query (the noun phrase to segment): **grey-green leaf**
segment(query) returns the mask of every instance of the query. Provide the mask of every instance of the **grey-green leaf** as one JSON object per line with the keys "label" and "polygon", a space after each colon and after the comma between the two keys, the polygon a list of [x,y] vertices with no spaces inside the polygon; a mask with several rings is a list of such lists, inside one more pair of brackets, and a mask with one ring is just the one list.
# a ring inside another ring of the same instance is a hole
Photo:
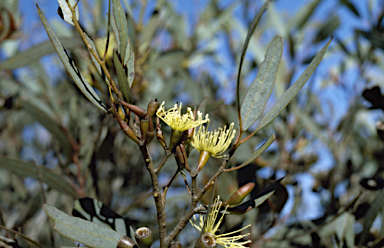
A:
{"label": "grey-green leaf", "polygon": [[260,20],[262,15],[266,10],[269,4],[270,0],[267,0],[261,7],[259,11],[254,18],[248,30],[248,31],[245,42],[244,42],[240,58],[238,73],[237,78],[237,102],[238,112],[240,112],[240,83],[242,67],[246,51],[253,33]]}
{"label": "grey-green leaf", "polygon": [[94,90],[85,79],[80,72],[76,67],[72,59],[68,55],[64,49],[60,41],[54,32],[52,28],[48,22],[43,12],[37,6],[39,14],[45,29],[58,55],[64,66],[76,84],[85,96],[95,105],[103,111],[107,112],[107,108],[101,101],[99,97]]}
{"label": "grey-green leaf", "polygon": [[126,73],[128,73],[127,78],[129,83],[129,87],[131,87],[135,76],[134,59],[135,58],[134,53],[131,53],[129,59],[127,63],[127,68],[128,72]]}
{"label": "grey-green leaf", "polygon": [[332,37],[329,41],[314,58],[302,74],[288,90],[283,93],[283,94],[274,105],[263,118],[260,122],[258,127],[257,127],[256,131],[261,129],[267,125],[276,118],[281,111],[286,107],[293,98],[297,94],[307,81],[315,70],[322,59],[329,45],[332,40]]}
{"label": "grey-green leaf", "polygon": [[[41,43],[30,48],[12,57],[0,64],[0,70],[10,70],[29,65],[33,62],[38,60],[42,57],[49,54],[53,53],[55,50],[50,41],[45,42]],[[82,46],[83,42],[79,39],[75,38],[59,38],[62,44],[69,50]]]}
{"label": "grey-green leaf", "polygon": [[84,244],[91,247],[116,248],[118,242],[122,235],[111,229],[105,226],[97,224],[75,217],[70,216],[51,205],[45,204],[44,209],[47,215],[55,221],[54,227],[57,232],[66,237]]}
{"label": "grey-green leaf", "polygon": [[[92,62],[97,70],[100,76],[101,74],[102,76],[101,66],[98,62],[97,60],[92,53],[92,52],[89,51],[89,52]],[[97,55],[98,52],[94,43],[86,33],[84,33],[87,40],[90,45],[91,45],[92,49],[93,50],[94,50]]]}
{"label": "grey-green leaf", "polygon": [[114,61],[115,68],[117,73],[118,81],[124,100],[125,101],[129,103],[131,101],[131,97],[130,86],[127,79],[127,74],[126,76],[125,71],[118,57],[117,53],[114,53],[113,61]]}
{"label": "grey-green leaf", "polygon": [[31,163],[16,159],[3,157],[0,157],[0,168],[1,168],[24,177],[31,177],[37,179],[39,178],[38,173],[36,166],[39,166],[41,173],[43,182],[47,184],[48,186],[57,190],[60,192],[66,193],[76,198],[80,197],[76,192],[71,186],[67,180],[56,174],[51,170],[45,167],[37,165]]}
{"label": "grey-green leaf", "polygon": [[[61,9],[63,15],[63,19],[68,23],[74,26],[73,18],[71,10],[69,6],[69,4],[72,8],[74,6],[78,3],[77,2],[76,0],[57,0]],[[79,18],[79,11],[77,6],[76,6],[75,11],[76,20],[80,19]]]}
{"label": "grey-green leaf", "polygon": [[246,94],[243,102],[241,106],[241,121],[243,130],[247,130],[257,119],[262,113],[273,90],[277,75],[280,62],[282,56],[283,48],[283,42],[281,37],[278,36],[273,39],[268,48],[264,60],[259,67],[257,76],[250,86]]}
{"label": "grey-green leaf", "polygon": [[120,0],[112,0],[114,17],[119,37],[118,36],[119,42],[119,49],[121,61],[125,61],[126,49],[128,45],[129,41],[128,29],[128,25],[125,12],[121,4]]}
{"label": "grey-green leaf", "polygon": [[257,207],[263,203],[265,201],[272,195],[273,195],[275,191],[272,191],[254,200],[255,204],[255,207]]}
{"label": "grey-green leaf", "polygon": [[328,20],[322,27],[319,31],[316,37],[316,41],[318,42],[323,40],[333,34],[335,31],[340,25],[340,20],[338,16],[334,16]]}
{"label": "grey-green leaf", "polygon": [[251,163],[258,157],[272,144],[275,139],[275,134],[272,134],[264,144],[260,147],[245,161],[239,166],[241,168]]}

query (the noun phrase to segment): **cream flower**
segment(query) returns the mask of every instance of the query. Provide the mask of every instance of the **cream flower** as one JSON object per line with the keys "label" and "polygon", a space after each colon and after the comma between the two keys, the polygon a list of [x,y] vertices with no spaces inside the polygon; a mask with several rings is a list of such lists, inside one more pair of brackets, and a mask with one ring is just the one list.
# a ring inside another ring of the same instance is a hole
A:
{"label": "cream flower", "polygon": [[200,152],[205,151],[209,152],[211,156],[219,158],[223,157],[222,153],[229,147],[232,141],[235,136],[236,130],[233,130],[234,123],[232,123],[227,131],[226,125],[224,129],[220,128],[214,131],[207,131],[208,128],[201,126],[198,132],[194,132],[192,143],[191,141],[192,146]]}
{"label": "cream flower", "polygon": [[[250,225],[247,226],[235,231],[228,233],[217,235],[215,235],[219,228],[224,216],[224,213],[216,224],[215,223],[218,215],[222,204],[220,200],[219,196],[215,201],[208,215],[207,223],[204,228],[205,219],[201,214],[198,222],[194,215],[193,219],[195,220],[190,220],[191,225],[200,232],[203,230],[203,233],[209,233],[213,235],[215,239],[216,243],[217,243],[224,247],[229,248],[245,248],[244,245],[251,242],[250,240],[246,241],[236,242],[242,239],[242,238],[250,235],[250,233],[244,235],[240,234],[241,231],[247,229]],[[228,236],[236,233],[239,235],[232,236]],[[229,205],[227,205],[224,212],[225,212]]]}
{"label": "cream flower", "polygon": [[209,114],[206,115],[204,120],[203,120],[201,112],[197,111],[196,121],[193,112],[188,106],[187,111],[187,113],[182,115],[181,113],[182,103],[178,104],[175,104],[174,107],[166,111],[165,112],[164,106],[165,102],[163,102],[157,111],[157,116],[173,129],[182,132],[192,128],[194,128],[201,125],[201,124],[209,122],[208,115]]}

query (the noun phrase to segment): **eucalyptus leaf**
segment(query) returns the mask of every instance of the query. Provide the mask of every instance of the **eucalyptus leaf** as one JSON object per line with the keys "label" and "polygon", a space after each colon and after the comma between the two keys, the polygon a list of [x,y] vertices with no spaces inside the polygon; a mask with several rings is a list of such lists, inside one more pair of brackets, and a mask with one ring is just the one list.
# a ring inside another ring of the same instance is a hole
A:
{"label": "eucalyptus leaf", "polygon": [[126,51],[129,41],[128,29],[128,25],[125,12],[121,4],[120,0],[112,0],[113,8],[114,19],[116,24],[118,35],[119,45],[119,49],[121,61],[125,61]]}
{"label": "eucalyptus leaf", "polygon": [[240,110],[242,127],[243,130],[247,130],[256,120],[262,113],[273,90],[277,75],[279,66],[283,51],[283,42],[281,37],[278,36],[273,39],[268,48],[264,60],[258,69],[258,73],[256,79],[252,83],[249,88],[246,94]]}
{"label": "eucalyptus leaf", "polygon": [[131,53],[128,61],[127,64],[128,75],[127,75],[129,86],[130,87],[131,87],[135,76],[134,59],[134,53]]}
{"label": "eucalyptus leaf", "polygon": [[154,36],[157,30],[157,24],[159,17],[159,15],[156,11],[151,17],[148,22],[141,35],[141,43],[139,47],[139,49],[141,52],[145,52],[148,48],[149,47]]}
{"label": "eucalyptus leaf", "polygon": [[51,205],[44,204],[44,210],[49,217],[55,221],[54,226],[55,230],[62,235],[66,237],[84,244],[91,247],[116,248],[119,240],[123,235],[122,235],[111,229],[102,225],[97,224],[75,217],[70,216]]}
{"label": "eucalyptus leaf", "polygon": [[340,20],[338,16],[334,16],[328,20],[322,27],[319,31],[316,37],[316,41],[321,41],[333,34],[335,31],[340,25]]}
{"label": "eucalyptus leaf", "polygon": [[178,49],[174,49],[176,50],[170,50],[160,54],[154,61],[149,64],[149,68],[154,69],[154,68],[159,69],[157,68],[172,67],[180,67],[182,63],[182,62],[186,56],[186,52],[182,50]]}
{"label": "eucalyptus leaf", "polygon": [[120,61],[116,52],[115,51],[113,58],[113,60],[115,67],[118,79],[118,81],[124,100],[125,101],[129,103],[130,101],[131,103],[131,97],[130,86],[127,79],[127,74],[126,76],[125,71]]}
{"label": "eucalyptus leaf", "polygon": [[[56,52],[50,41],[45,41],[28,49],[24,51],[19,53],[0,64],[0,70],[10,70],[29,65],[33,62],[51,53]],[[69,50],[79,47],[83,46],[83,42],[79,39],[75,38],[59,38],[60,42]]]}
{"label": "eucalyptus leaf", "polygon": [[1,168],[24,177],[31,177],[39,180],[38,172],[36,166],[38,166],[41,173],[43,182],[47,184],[50,187],[59,191],[70,195],[75,198],[79,197],[79,196],[66,179],[56,174],[51,170],[45,167],[37,165],[17,159],[2,157],[0,155],[0,168]]}
{"label": "eucalyptus leaf", "polygon": [[258,157],[272,144],[275,139],[275,134],[272,134],[264,144],[260,147],[245,161],[238,167],[241,168],[251,163]]}
{"label": "eucalyptus leaf", "polygon": [[267,0],[262,6],[259,11],[255,16],[248,30],[247,36],[242,49],[239,66],[237,78],[237,102],[238,110],[240,113],[240,86],[241,72],[244,59],[251,37],[254,31],[260,20],[262,15],[266,10],[269,4],[270,0]]}
{"label": "eucalyptus leaf", "polygon": [[[63,15],[63,19],[68,23],[74,26],[73,18],[71,10],[69,6],[73,7],[78,4],[76,0],[57,0],[59,4],[61,11]],[[78,6],[76,6],[75,10],[76,20],[80,19],[79,18],[79,13]]]}
{"label": "eucalyptus leaf", "polygon": [[[91,52],[89,51],[90,56],[93,63],[99,74],[100,75],[102,75],[101,66],[98,62],[97,60]],[[97,55],[98,53],[98,52],[94,43],[89,37],[86,33],[84,33],[86,38],[88,42],[91,45],[93,52],[94,50]]]}
{"label": "eucalyptus leaf", "polygon": [[257,126],[256,131],[261,129],[267,125],[276,118],[281,111],[286,107],[293,98],[301,89],[310,77],[322,59],[329,45],[332,40],[331,38],[311,62],[302,74],[288,90],[283,93],[283,94],[273,106],[267,113],[260,122],[258,128]]}
{"label": "eucalyptus leaf", "polygon": [[309,1],[305,6],[301,7],[297,14],[296,14],[294,18],[292,18],[288,25],[290,31],[292,27],[293,28],[301,29],[305,26],[304,25],[309,23],[308,20],[312,15],[317,7],[318,7],[321,0],[311,0],[313,1]]}
{"label": "eucalyptus leaf", "polygon": [[106,106],[102,103],[99,97],[94,90],[85,79],[80,72],[76,67],[73,61],[66,52],[57,36],[48,22],[43,12],[37,6],[39,14],[45,29],[59,57],[65,67],[70,75],[84,95],[95,105],[100,109],[106,112],[108,111]]}

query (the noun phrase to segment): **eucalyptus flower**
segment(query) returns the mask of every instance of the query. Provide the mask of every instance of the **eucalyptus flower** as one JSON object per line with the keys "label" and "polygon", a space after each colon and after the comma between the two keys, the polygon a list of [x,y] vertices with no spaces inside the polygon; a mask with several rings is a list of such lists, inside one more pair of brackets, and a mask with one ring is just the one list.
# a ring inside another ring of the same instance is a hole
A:
{"label": "eucalyptus flower", "polygon": [[205,119],[202,118],[202,113],[198,110],[197,113],[196,120],[193,112],[191,108],[187,108],[187,114],[181,114],[182,103],[173,105],[175,106],[165,112],[164,106],[165,102],[163,102],[159,108],[156,113],[158,117],[174,130],[181,132],[185,131],[189,129],[194,128],[201,125],[201,124],[209,122],[208,113],[205,117]]}
{"label": "eucalyptus flower", "polygon": [[208,113],[205,117],[205,119],[203,119],[201,111],[197,111],[196,117],[191,108],[187,107],[187,113],[181,114],[182,103],[173,105],[174,107],[166,111],[164,107],[165,102],[163,102],[155,114],[168,125],[172,128],[172,131],[170,140],[169,149],[172,151],[179,142],[182,135],[184,131],[194,128],[203,124],[209,122]]}
{"label": "eucalyptus flower", "polygon": [[[195,215],[190,222],[193,227],[201,233],[203,229],[203,234],[208,240],[211,236],[214,240],[209,241],[210,244],[215,243],[219,244],[224,247],[229,248],[245,248],[245,244],[252,242],[250,240],[246,241],[238,241],[242,239],[242,238],[250,235],[250,232],[242,236],[241,232],[251,226],[249,225],[238,230],[233,232],[216,235],[215,233],[218,232],[221,223],[224,217],[224,213],[220,218],[219,221],[215,224],[217,218],[221,208],[222,204],[219,197],[217,197],[208,215],[207,220],[201,214],[199,220],[196,220]],[[225,214],[228,204],[225,208],[224,212]],[[205,220],[206,224],[204,226]]]}
{"label": "eucalyptus flower", "polygon": [[230,146],[232,141],[235,136],[236,130],[233,129],[235,123],[231,123],[228,129],[225,125],[224,128],[220,128],[214,131],[207,131],[208,127],[200,126],[199,131],[194,133],[192,143],[191,141],[192,146],[200,152],[199,164],[196,171],[200,171],[208,160],[210,156],[218,158],[225,156],[221,154]]}

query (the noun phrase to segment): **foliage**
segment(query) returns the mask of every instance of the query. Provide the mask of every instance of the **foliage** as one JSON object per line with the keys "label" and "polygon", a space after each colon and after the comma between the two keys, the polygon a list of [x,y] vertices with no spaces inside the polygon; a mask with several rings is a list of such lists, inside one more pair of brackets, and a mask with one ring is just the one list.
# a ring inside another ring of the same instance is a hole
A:
{"label": "foliage", "polygon": [[[76,246],[74,240],[91,247],[114,247],[118,245],[146,247],[157,246],[208,246],[188,224],[193,215],[200,214],[202,222],[193,224],[201,231],[200,235],[229,247],[257,246],[268,247],[353,247],[358,245],[382,247],[384,224],[378,230],[374,220],[381,222],[383,214],[382,143],[384,139],[382,123],[374,126],[368,117],[377,119],[383,109],[379,77],[382,73],[382,13],[368,6],[369,19],[351,1],[341,0],[336,5],[347,10],[362,23],[371,23],[365,30],[355,28],[353,37],[344,38],[337,34],[342,16],[331,9],[321,21],[315,18],[322,1],[310,1],[291,19],[281,16],[276,7],[278,1],[257,5],[252,1],[233,1],[229,6],[214,0],[207,3],[191,22],[186,16],[191,13],[178,10],[174,1],[102,1],[58,1],[60,23],[46,20],[46,12],[36,8],[50,40],[23,51],[18,50],[23,31],[20,27],[23,18],[20,14],[17,0],[0,1],[0,97],[1,101],[0,214],[0,247],[43,247]],[[309,189],[322,201],[312,204],[307,199]],[[305,218],[302,214],[307,207],[318,215]],[[48,67],[39,59],[48,54],[58,54],[50,57]],[[223,242],[232,231],[237,243]],[[341,102],[348,109],[342,116],[338,106]],[[312,179],[312,186],[301,183],[301,178]],[[336,100],[327,98],[331,89],[336,92]],[[58,76],[52,77],[50,72],[62,68]],[[236,13],[240,10],[245,15],[241,20]],[[355,78],[347,76],[357,70]],[[268,177],[261,175],[270,168]],[[332,159],[323,161],[328,153]],[[143,234],[152,233],[150,240]],[[344,58],[339,64],[337,55]],[[358,83],[344,83],[353,80]]]}

